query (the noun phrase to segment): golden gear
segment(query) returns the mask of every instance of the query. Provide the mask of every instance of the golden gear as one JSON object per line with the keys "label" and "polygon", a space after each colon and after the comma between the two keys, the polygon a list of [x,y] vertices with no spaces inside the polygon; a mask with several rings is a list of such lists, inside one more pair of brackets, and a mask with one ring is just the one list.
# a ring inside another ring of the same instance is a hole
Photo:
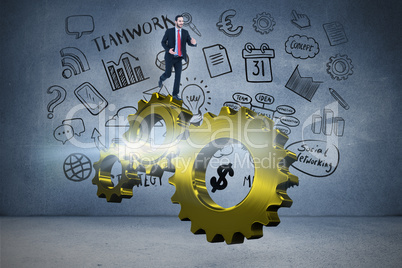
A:
{"label": "golden gear", "polygon": [[[218,116],[209,113],[205,114],[202,125],[198,127],[190,126],[188,138],[180,142],[180,156],[172,159],[175,169],[175,173],[168,182],[176,187],[176,191],[172,198],[172,203],[178,203],[182,206],[178,218],[191,221],[191,231],[195,234],[205,233],[209,242],[219,242],[226,241],[227,244],[242,243],[244,238],[253,239],[263,237],[262,226],[277,226],[280,221],[276,211],[281,207],[291,207],[292,201],[286,193],[287,188],[298,184],[298,178],[289,173],[288,167],[296,160],[296,155],[284,149],[284,145],[288,138],[285,134],[273,129],[273,121],[244,107],[237,112],[224,106]],[[231,208],[223,208],[213,201],[206,188],[205,173],[209,161],[216,151],[231,143],[240,143],[249,151],[255,165],[254,180],[249,193],[241,202]],[[267,168],[259,166],[260,160],[267,156],[269,152],[275,153],[281,161],[277,166]]]}
{"label": "golden gear", "polygon": [[[150,102],[142,100],[138,101],[138,111],[134,114],[128,116],[128,120],[130,124],[129,130],[123,135],[127,141],[127,150],[134,169],[143,168],[147,174],[153,174],[169,167],[168,158],[170,154],[175,153],[177,148],[174,145],[181,139],[189,125],[189,121],[193,115],[190,111],[182,107],[183,102],[175,99],[170,95],[166,96],[159,93],[153,93]],[[162,144],[152,144],[151,130],[157,123],[163,121],[166,128],[166,134]]]}
{"label": "golden gear", "polygon": [[[133,194],[132,187],[141,183],[141,179],[137,177],[137,172],[143,168],[147,174],[156,175],[160,176],[164,169],[174,170],[169,161],[172,153],[176,152],[175,144],[187,128],[190,120],[192,116],[191,112],[181,107],[183,102],[173,99],[171,95],[165,96],[155,92],[149,102],[143,100],[139,101],[137,113],[127,116],[131,126],[124,136],[128,141],[123,145],[114,144],[106,151],[101,151],[101,156],[99,161],[94,164],[96,174],[91,183],[98,186],[97,195],[102,198],[106,198],[108,202],[121,202],[122,198],[131,198]],[[151,130],[160,119],[164,121],[166,125],[166,136],[164,142],[157,146],[149,143]],[[120,162],[122,166],[121,178],[116,186],[112,181],[111,170],[115,162]]]}
{"label": "golden gear", "polygon": [[[123,147],[113,144],[112,144],[108,150],[100,152],[101,156],[99,161],[94,164],[94,168],[96,172],[95,176],[92,181],[92,184],[97,185],[98,188],[97,193],[98,197],[102,198],[106,198],[107,202],[121,202],[122,198],[131,198],[133,194],[133,190],[132,190],[134,186],[140,184],[141,180],[138,178],[137,174],[130,164],[128,160],[125,159],[124,152],[118,151]],[[116,185],[112,181],[112,176],[111,171],[113,166],[116,162],[120,162],[122,169],[121,173],[121,177]]]}

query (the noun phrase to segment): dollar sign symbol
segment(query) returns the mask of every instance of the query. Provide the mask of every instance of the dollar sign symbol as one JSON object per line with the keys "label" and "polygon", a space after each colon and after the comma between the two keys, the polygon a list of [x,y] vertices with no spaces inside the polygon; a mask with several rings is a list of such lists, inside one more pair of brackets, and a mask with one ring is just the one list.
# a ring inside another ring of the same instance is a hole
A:
{"label": "dollar sign symbol", "polygon": [[234,171],[231,167],[232,165],[231,163],[227,165],[222,165],[218,167],[217,172],[219,176],[219,178],[217,181],[216,177],[212,177],[210,181],[211,186],[213,187],[212,191],[213,193],[217,190],[222,190],[226,188],[228,183],[226,179],[226,175],[229,173],[230,177],[234,175]]}
{"label": "dollar sign symbol", "polygon": [[233,27],[231,19],[232,18],[236,15],[236,11],[232,9],[228,10],[227,10],[221,14],[220,19],[220,21],[215,25],[217,26],[219,31],[221,31],[226,35],[231,37],[235,37],[238,36],[242,32],[243,28],[242,26],[238,26],[237,28],[233,30]]}

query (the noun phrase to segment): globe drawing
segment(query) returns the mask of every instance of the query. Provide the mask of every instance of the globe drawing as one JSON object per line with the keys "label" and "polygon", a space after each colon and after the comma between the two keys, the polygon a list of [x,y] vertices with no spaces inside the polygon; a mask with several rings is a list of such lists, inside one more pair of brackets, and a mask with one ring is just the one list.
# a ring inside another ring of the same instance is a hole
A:
{"label": "globe drawing", "polygon": [[65,160],[63,166],[64,173],[67,178],[68,179],[74,181],[82,181],[88,178],[90,175],[92,171],[92,164],[89,158],[83,154],[79,153],[73,153],[68,156]]}

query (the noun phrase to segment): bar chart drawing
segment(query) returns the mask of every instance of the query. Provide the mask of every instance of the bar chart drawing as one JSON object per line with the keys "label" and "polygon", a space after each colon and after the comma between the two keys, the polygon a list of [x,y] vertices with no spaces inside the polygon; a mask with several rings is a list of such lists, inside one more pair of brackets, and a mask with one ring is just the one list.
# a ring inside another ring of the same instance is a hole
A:
{"label": "bar chart drawing", "polygon": [[108,79],[113,91],[119,90],[120,89],[143,81],[149,79],[149,77],[145,77],[142,70],[140,66],[133,67],[133,61],[139,61],[139,59],[127,52],[124,52],[120,57],[117,63],[113,61],[109,61],[105,63],[103,59],[102,62],[105,69]]}
{"label": "bar chart drawing", "polygon": [[318,134],[322,133],[328,136],[332,134],[333,133],[337,136],[342,137],[344,133],[345,124],[345,120],[341,117],[336,117],[334,116],[334,112],[330,109],[324,109],[322,115],[313,114],[312,117],[312,122],[311,127],[312,131],[314,134]]}

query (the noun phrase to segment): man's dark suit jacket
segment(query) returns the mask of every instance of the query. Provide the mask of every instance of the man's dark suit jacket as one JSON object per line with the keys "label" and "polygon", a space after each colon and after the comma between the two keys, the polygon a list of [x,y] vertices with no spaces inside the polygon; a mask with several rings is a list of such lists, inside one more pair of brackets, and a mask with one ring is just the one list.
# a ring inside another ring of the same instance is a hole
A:
{"label": "man's dark suit jacket", "polygon": [[[162,41],[162,45],[165,50],[165,61],[169,61],[173,60],[174,56],[174,55],[170,54],[169,51],[171,48],[175,49],[175,32],[176,28],[174,27],[166,30],[165,34],[163,37]],[[183,29],[181,29],[181,47],[183,58],[186,62],[187,60],[186,47],[186,43],[190,46],[196,46],[196,43],[195,45],[191,44],[191,38],[187,30]]]}

